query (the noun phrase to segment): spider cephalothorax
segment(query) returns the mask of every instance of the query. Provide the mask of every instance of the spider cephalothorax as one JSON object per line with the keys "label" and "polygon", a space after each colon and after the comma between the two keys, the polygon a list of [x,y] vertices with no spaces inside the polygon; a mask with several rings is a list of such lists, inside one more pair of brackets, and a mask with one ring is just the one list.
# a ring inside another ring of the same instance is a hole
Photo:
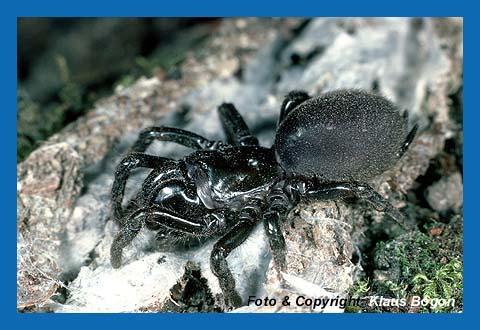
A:
{"label": "spider cephalothorax", "polygon": [[[114,268],[121,267],[122,251],[135,237],[143,226],[157,232],[157,238],[165,243],[220,236],[211,253],[211,269],[218,279],[228,307],[241,306],[241,300],[235,288],[235,281],[225,261],[230,252],[244,242],[259,221],[263,221],[276,267],[280,270],[285,269],[285,242],[279,225],[290,209],[303,200],[328,200],[352,197],[366,199],[376,210],[384,212],[399,221],[402,214],[364,182],[389,168],[403,155],[415,136],[416,126],[407,134],[407,116],[403,114],[388,100],[380,96],[357,90],[339,90],[313,98],[300,91],[290,92],[283,102],[274,145],[270,148],[261,147],[233,105],[224,103],[218,109],[227,142],[213,141],[187,131],[166,127],[153,127],[143,130],[131,151],[118,165],[112,189],[112,201],[115,220],[121,227],[111,246],[111,261]],[[196,150],[179,161],[143,153],[154,140],[170,141]],[[135,198],[126,208],[121,207],[126,183],[131,171],[139,166],[152,169]]]}

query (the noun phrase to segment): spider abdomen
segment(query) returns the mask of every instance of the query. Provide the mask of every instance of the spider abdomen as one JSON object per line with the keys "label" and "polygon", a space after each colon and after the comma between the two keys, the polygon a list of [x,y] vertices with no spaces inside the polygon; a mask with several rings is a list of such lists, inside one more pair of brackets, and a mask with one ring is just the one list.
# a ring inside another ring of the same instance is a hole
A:
{"label": "spider abdomen", "polygon": [[383,172],[394,164],[399,159],[398,154],[407,134],[407,122],[393,103],[381,96],[358,90],[338,90],[303,102],[287,115],[280,125],[275,141],[276,159],[287,172],[310,176],[316,176],[327,181],[362,181],[367,180]]}

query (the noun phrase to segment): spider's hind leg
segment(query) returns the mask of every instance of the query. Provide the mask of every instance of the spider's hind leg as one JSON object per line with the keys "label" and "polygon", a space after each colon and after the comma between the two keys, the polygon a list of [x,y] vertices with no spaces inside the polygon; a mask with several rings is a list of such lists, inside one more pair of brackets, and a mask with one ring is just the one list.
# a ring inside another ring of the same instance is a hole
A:
{"label": "spider's hind leg", "polygon": [[348,182],[340,182],[338,183],[324,184],[316,189],[312,189],[306,192],[304,195],[307,199],[326,200],[333,200],[352,197],[363,199],[373,206],[378,211],[383,212],[388,215],[398,224],[403,227],[402,221],[404,217],[402,213],[379,194],[371,187],[367,184],[360,183],[356,182],[352,183]]}
{"label": "spider's hind leg", "polygon": [[299,90],[294,90],[296,91],[292,91],[286,95],[282,103],[280,113],[279,122],[277,123],[281,123],[289,113],[299,105],[310,98],[310,97],[306,92]]}
{"label": "spider's hind leg", "polygon": [[417,132],[418,128],[418,124],[415,124],[414,126],[409,133],[406,138],[397,155],[398,157],[399,158],[403,156],[410,146]]}
{"label": "spider's hind leg", "polygon": [[257,138],[251,134],[249,129],[244,120],[237,110],[233,104],[229,103],[223,103],[218,107],[218,111],[220,119],[226,135],[227,142],[231,144],[244,146],[248,145],[253,146],[257,146],[259,143]]}

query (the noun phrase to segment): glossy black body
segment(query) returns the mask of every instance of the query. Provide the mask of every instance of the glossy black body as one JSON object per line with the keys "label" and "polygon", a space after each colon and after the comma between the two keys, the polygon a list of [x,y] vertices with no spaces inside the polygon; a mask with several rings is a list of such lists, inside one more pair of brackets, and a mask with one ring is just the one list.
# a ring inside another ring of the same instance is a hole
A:
{"label": "glossy black body", "polygon": [[280,166],[276,162],[273,150],[257,146],[233,146],[223,148],[220,153],[218,150],[197,151],[185,159],[189,174],[189,178],[193,180],[197,187],[197,193],[204,205],[208,208],[213,209],[228,206],[242,204],[249,195],[265,192],[271,187],[274,182],[282,173]]}
{"label": "glossy black body", "polygon": [[[129,245],[143,227],[156,231],[159,243],[163,248],[176,247],[189,241],[221,236],[220,240],[215,244],[211,256],[211,269],[218,278],[228,308],[241,305],[242,301],[235,288],[235,282],[226,261],[230,252],[244,242],[259,221],[263,221],[276,266],[281,270],[286,267],[285,243],[281,229],[281,222],[289,211],[302,200],[328,200],[353,197],[367,200],[374,208],[400,221],[402,215],[368,185],[364,181],[392,166],[408,148],[414,138],[416,126],[406,135],[407,117],[401,115],[393,104],[382,97],[357,90],[340,90],[313,99],[301,91],[291,92],[282,104],[275,143],[272,148],[261,147],[233,105],[224,103],[217,109],[228,142],[212,141],[188,131],[166,127],[151,127],[141,133],[131,152],[118,164],[112,189],[112,202],[114,217],[120,228],[111,248],[112,267],[121,267],[123,248]],[[169,141],[195,149],[192,153],[180,160],[174,160],[144,153],[154,140]],[[131,171],[139,166],[152,169],[135,198],[124,207],[122,203],[125,186]]]}

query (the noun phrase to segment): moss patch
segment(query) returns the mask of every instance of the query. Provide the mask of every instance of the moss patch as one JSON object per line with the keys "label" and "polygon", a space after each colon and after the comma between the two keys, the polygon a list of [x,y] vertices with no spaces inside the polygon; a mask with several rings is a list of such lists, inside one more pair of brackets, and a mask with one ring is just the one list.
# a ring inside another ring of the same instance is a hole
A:
{"label": "moss patch", "polygon": [[[457,214],[448,224],[432,222],[424,226],[425,232],[416,231],[407,233],[389,241],[377,243],[374,255],[374,262],[375,268],[372,279],[368,280],[363,279],[357,282],[350,292],[352,296],[358,297],[379,296],[398,299],[405,298],[409,303],[405,306],[369,306],[367,302],[361,305],[360,309],[349,309],[350,312],[364,311],[371,312],[458,312],[462,310],[463,304],[463,247],[462,243],[463,227],[463,218]],[[410,304],[412,296],[418,296],[424,299],[455,299],[455,305],[428,305],[415,308]]]}

